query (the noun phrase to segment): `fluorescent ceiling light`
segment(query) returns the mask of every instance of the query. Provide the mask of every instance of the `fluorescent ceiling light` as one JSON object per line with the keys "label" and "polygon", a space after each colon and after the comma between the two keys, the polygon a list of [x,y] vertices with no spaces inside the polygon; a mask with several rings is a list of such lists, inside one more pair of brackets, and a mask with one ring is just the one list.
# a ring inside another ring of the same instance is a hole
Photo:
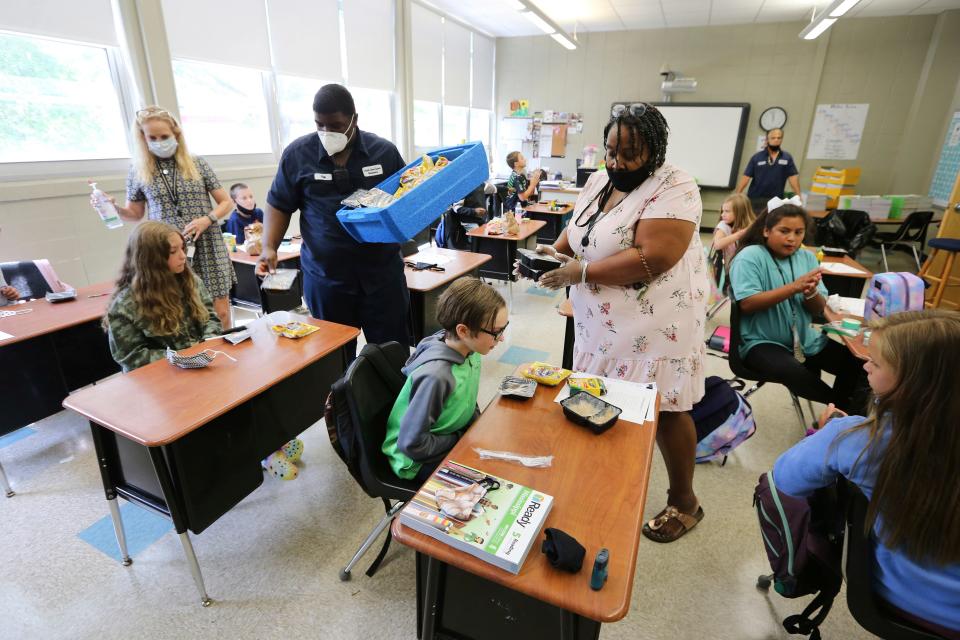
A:
{"label": "fluorescent ceiling light", "polygon": [[522,11],[526,10],[526,6],[518,0],[507,0],[508,5],[515,11]]}
{"label": "fluorescent ceiling light", "polygon": [[567,38],[567,37],[560,33],[554,33],[550,35],[553,39],[564,47],[569,50],[576,50],[576,45]]}
{"label": "fluorescent ceiling light", "polygon": [[553,34],[556,30],[548,22],[532,11],[526,11],[521,14],[540,29],[546,34]]}
{"label": "fluorescent ceiling light", "polygon": [[821,19],[813,22],[800,33],[800,37],[807,40],[814,40],[838,20],[834,18],[821,18]]}
{"label": "fluorescent ceiling light", "polygon": [[861,0],[838,0],[838,2],[834,2],[826,12],[830,18],[838,18],[842,16],[855,6]]}

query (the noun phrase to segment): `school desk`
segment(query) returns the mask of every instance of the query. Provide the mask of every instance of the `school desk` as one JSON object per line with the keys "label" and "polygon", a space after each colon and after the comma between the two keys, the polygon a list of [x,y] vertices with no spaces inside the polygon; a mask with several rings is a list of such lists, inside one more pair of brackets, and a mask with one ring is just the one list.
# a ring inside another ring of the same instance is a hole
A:
{"label": "school desk", "polygon": [[559,315],[563,316],[565,320],[564,342],[561,367],[572,370],[573,348],[575,339],[574,332],[574,324],[572,303],[569,298],[565,298],[560,304],[557,309]]}
{"label": "school desk", "polygon": [[513,275],[514,263],[517,258],[517,246],[531,249],[535,248],[536,240],[535,235],[546,223],[540,220],[530,220],[524,219],[520,224],[519,234],[507,234],[487,235],[489,223],[481,225],[467,233],[471,243],[471,250],[475,253],[481,253],[490,255],[492,259],[479,269],[479,276],[512,282],[517,278]]}
{"label": "school desk", "polygon": [[[235,252],[228,252],[237,277],[237,283],[231,293],[231,301],[240,307],[259,309],[260,305],[259,287],[261,282],[255,273],[255,268],[260,256],[250,254],[238,248]],[[301,245],[299,241],[290,245],[290,251],[278,251],[277,268],[299,268],[299,260]]]}
{"label": "school desk", "polygon": [[844,297],[861,298],[864,286],[875,275],[860,263],[846,255],[841,257],[827,256],[822,259],[822,264],[838,263],[857,270],[859,273],[848,273],[838,274],[822,271],[822,282],[830,294],[838,294]]}
{"label": "school desk", "polygon": [[348,356],[344,349],[360,332],[355,328],[309,318],[320,330],[298,340],[275,336],[263,319],[249,325],[253,337],[235,346],[216,338],[180,352],[189,355],[208,348],[224,351],[238,360],[234,362],[219,354],[207,368],[181,369],[162,359],[73,394],[64,401],[64,406],[89,419],[101,476],[124,565],[130,564],[117,502],[119,496],[172,520],[181,542],[204,607],[210,603],[188,533],[199,534],[264,482],[260,461],[322,418],[329,386],[344,372]]}
{"label": "school desk", "polygon": [[[553,569],[540,549],[543,533],[536,541],[518,575],[514,575],[394,521],[390,531],[399,542],[417,550],[417,636],[422,639],[447,638],[597,639],[601,623],[621,620],[629,610],[656,430],[656,421],[639,424],[621,421],[600,436],[567,420],[554,399],[560,389],[541,385],[529,401],[496,397],[446,458],[553,495],[554,504],[544,526],[561,529],[575,538],[587,549],[582,568],[576,575]],[[554,455],[551,468],[530,468],[502,460],[481,460],[473,447],[535,455]],[[600,591],[592,591],[589,584],[594,559],[601,548],[609,548],[608,580]]]}
{"label": "school desk", "polygon": [[432,334],[440,328],[436,320],[436,307],[439,298],[453,280],[468,274],[476,274],[478,267],[491,260],[491,255],[433,247],[426,251],[414,254],[405,258],[405,263],[425,262],[429,263],[442,262],[438,265],[443,271],[428,270],[417,270],[405,265],[404,273],[410,294],[411,321],[414,345],[426,335]]}
{"label": "school desk", "polygon": [[573,211],[573,204],[569,203],[564,204],[558,203],[557,211],[551,210],[549,203],[539,203],[535,204],[530,204],[524,208],[525,216],[533,220],[543,220],[547,225],[537,232],[537,242],[541,244],[553,244],[559,236],[564,227],[564,218]]}
{"label": "school desk", "polygon": [[541,185],[539,188],[541,200],[548,200],[557,199],[557,201],[574,203],[577,199],[582,191],[582,187],[569,186],[565,187],[549,185]]}
{"label": "school desk", "polygon": [[0,396],[4,409],[0,414],[0,436],[60,411],[62,401],[71,391],[95,382],[121,370],[110,355],[107,337],[100,324],[114,287],[114,281],[78,288],[76,300],[52,303],[39,299],[26,303],[0,307],[0,311],[30,311],[24,314],[0,318],[0,331],[13,337],[0,340],[0,371],[4,371],[3,382],[0,386]]}
{"label": "school desk", "polygon": [[[860,359],[865,361],[869,359],[869,351],[863,341],[864,337],[862,329],[855,338],[843,335],[839,336],[853,355]],[[863,323],[863,317],[851,314],[841,314],[833,311],[828,307],[824,307],[824,316],[828,322],[840,321],[845,318],[859,320]]]}

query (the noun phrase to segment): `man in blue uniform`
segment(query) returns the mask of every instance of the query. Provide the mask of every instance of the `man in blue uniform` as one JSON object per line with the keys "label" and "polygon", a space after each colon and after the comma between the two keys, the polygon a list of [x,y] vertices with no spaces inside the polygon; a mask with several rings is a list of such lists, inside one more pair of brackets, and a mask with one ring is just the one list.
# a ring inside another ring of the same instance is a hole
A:
{"label": "man in blue uniform", "polygon": [[266,199],[264,245],[256,270],[259,276],[274,271],[277,260],[277,249],[288,227],[291,215],[299,209],[302,239],[301,262],[305,298],[312,315],[317,318],[361,328],[368,343],[379,343],[394,340],[408,346],[409,296],[399,244],[357,242],[342,227],[336,216],[342,200],[359,188],[370,189],[406,165],[393,143],[360,129],[353,99],[346,87],[328,83],[317,92],[312,105],[318,132],[299,137],[284,150],[277,173]]}
{"label": "man in blue uniform", "polygon": [[766,148],[751,157],[736,188],[736,193],[742,193],[749,182],[750,184],[747,194],[756,213],[766,208],[768,200],[774,197],[782,198],[784,194],[784,184],[788,181],[793,192],[798,195],[801,193],[797,169],[791,154],[781,149],[783,134],[782,129],[771,129],[766,136]]}

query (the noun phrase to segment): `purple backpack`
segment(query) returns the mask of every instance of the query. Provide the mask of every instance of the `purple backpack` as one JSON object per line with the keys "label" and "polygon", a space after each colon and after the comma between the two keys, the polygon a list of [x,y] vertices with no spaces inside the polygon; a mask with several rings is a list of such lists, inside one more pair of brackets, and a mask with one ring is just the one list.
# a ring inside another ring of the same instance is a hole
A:
{"label": "purple backpack", "polygon": [[708,376],[705,382],[705,396],[691,408],[691,416],[694,421],[697,434],[696,463],[707,462],[722,457],[725,465],[727,454],[754,434],[756,427],[751,406],[738,389],[742,390],[745,385],[742,380],[736,379],[728,381],[716,376]]}
{"label": "purple backpack", "polygon": [[864,320],[869,321],[873,319],[885,317],[898,312],[924,309],[925,282],[917,276],[908,272],[889,272],[874,275],[870,282],[866,297],[865,312]]}
{"label": "purple backpack", "polygon": [[[813,640],[819,640],[820,634],[818,627],[826,617],[840,588],[842,577],[841,568],[845,515],[836,485],[821,489],[808,498],[797,498],[782,492],[776,487],[772,471],[760,476],[754,494],[753,503],[756,509],[763,542],[773,574],[761,577],[757,586],[766,589],[772,580],[776,592],[787,598],[795,598],[810,594],[818,594],[802,612],[784,619],[783,626],[791,634],[807,635]],[[819,613],[812,615],[819,608]]]}

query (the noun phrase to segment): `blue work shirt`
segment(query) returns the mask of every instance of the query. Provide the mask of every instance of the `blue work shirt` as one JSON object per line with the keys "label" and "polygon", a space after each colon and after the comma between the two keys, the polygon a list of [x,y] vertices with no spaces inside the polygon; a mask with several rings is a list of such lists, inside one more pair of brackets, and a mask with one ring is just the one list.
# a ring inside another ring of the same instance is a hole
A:
{"label": "blue work shirt", "polygon": [[335,186],[333,178],[335,164],[321,144],[316,132],[305,135],[292,142],[283,152],[277,173],[267,196],[267,203],[288,215],[300,210],[300,229],[303,240],[300,259],[303,270],[314,277],[323,279],[327,286],[349,293],[372,293],[385,283],[384,270],[395,269],[403,271],[399,243],[360,243],[353,239],[341,225],[335,214],[342,208],[341,201],[358,188],[370,189],[406,165],[394,144],[374,134],[357,130],[357,137],[346,164],[351,184],[349,189],[342,192]]}
{"label": "blue work shirt", "polygon": [[791,154],[782,150],[771,165],[768,151],[765,148],[751,157],[744,171],[744,175],[752,179],[746,197],[753,199],[778,197],[782,198],[784,194],[784,186],[788,178],[799,174]]}

